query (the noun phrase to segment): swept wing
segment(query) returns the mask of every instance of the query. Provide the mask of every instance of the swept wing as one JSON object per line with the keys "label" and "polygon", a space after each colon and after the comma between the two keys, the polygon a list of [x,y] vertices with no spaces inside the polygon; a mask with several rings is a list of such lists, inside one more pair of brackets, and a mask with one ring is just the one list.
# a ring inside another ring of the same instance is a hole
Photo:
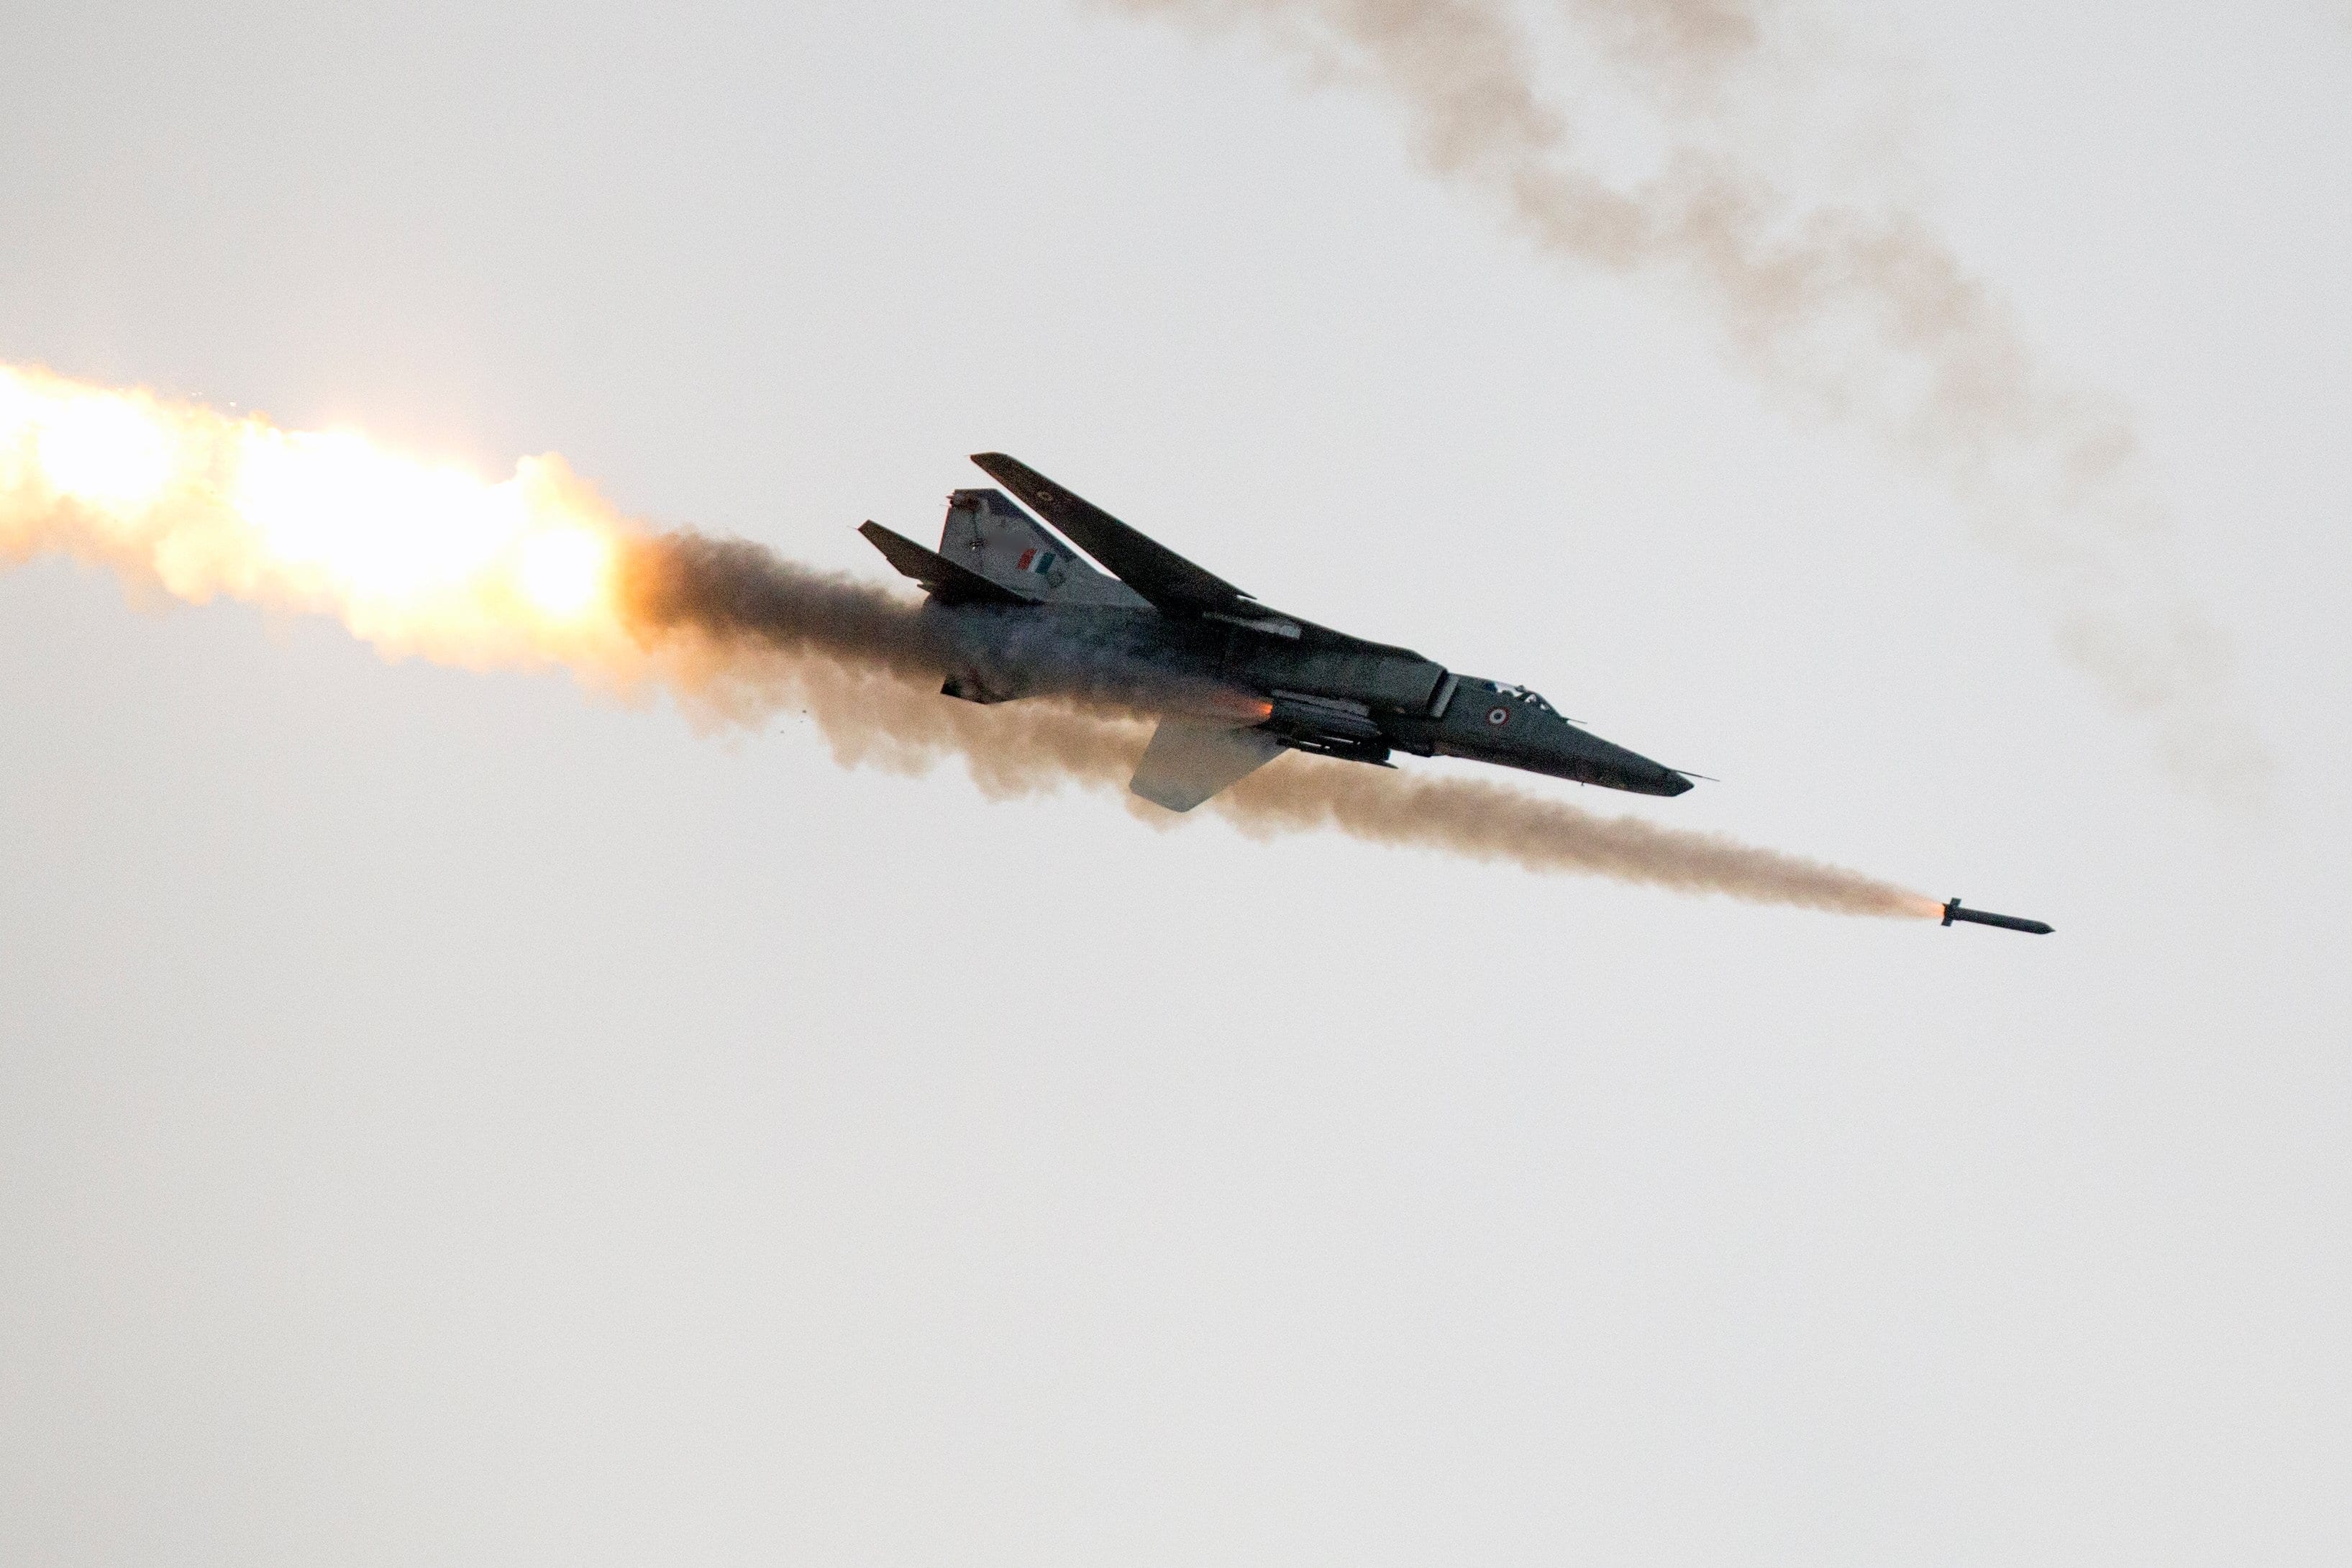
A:
{"label": "swept wing", "polygon": [[1246,616],[1257,607],[1249,595],[1201,568],[1014,458],[1001,453],[973,454],[971,460],[1156,607],[1171,614]]}
{"label": "swept wing", "polygon": [[1223,621],[1308,647],[1387,659],[1427,663],[1413,650],[1349,636],[1273,609],[1008,455],[984,452],[971,458],[1153,606],[1168,614]]}

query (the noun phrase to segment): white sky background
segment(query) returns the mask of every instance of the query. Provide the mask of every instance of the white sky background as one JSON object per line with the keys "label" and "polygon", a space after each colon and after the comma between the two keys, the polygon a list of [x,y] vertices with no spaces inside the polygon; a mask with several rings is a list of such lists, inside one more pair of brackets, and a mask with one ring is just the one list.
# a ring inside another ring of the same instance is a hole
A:
{"label": "white sky background", "polygon": [[1156,834],[1103,797],[989,804],[963,779],[839,772],[804,725],[722,742],[541,678],[384,664],[335,627],[226,607],[139,610],[105,577],[52,561],[0,581],[0,1561],[57,1563],[2342,1562],[2352,1545],[2347,903],[2352,362],[2352,33],[2321,5],[1901,5],[1807,18],[1822,55],[1734,117],[1796,189],[1915,202],[2009,298],[2050,360],[2129,399],[2281,772],[2268,815],[2236,818],[2185,799],[2053,647],[2029,593],[1935,489],[1742,381],[1675,297],[1558,268],[1413,168],[1384,104],[1300,83],[1260,51],[1044,1],[953,10],[883,0],[852,8],[407,5],[397,21],[257,6],[15,5],[0,20],[0,359],[339,426],[495,473],[554,448],[627,508],[882,578],[853,525],[869,516],[928,538],[971,450],[1009,449],[1276,605],[1538,689],[1608,738],[1726,779],[1672,802],[1527,787],[1829,858],[2057,923],[2047,941],[1762,910],[1307,837],[1257,844],[1213,821]]}

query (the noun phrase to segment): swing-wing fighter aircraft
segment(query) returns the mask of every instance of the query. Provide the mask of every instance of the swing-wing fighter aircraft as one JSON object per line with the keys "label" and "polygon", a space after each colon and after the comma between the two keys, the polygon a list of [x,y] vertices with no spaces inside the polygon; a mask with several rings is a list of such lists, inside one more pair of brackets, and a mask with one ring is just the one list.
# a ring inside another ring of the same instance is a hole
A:
{"label": "swing-wing fighter aircraft", "polygon": [[[1045,695],[1103,697],[1160,719],[1130,784],[1136,794],[1172,811],[1188,811],[1288,749],[1386,766],[1392,752],[1461,757],[1645,795],[1677,795],[1691,788],[1691,777],[1576,728],[1528,688],[1456,674],[1409,649],[1353,637],[1273,609],[1011,458],[990,452],[971,459],[1035,512],[1034,517],[995,489],[954,491],[937,552],[869,521],[860,531],[930,596],[924,611],[951,667],[943,694],[982,703]],[[1107,570],[1097,572],[1069,542]]]}

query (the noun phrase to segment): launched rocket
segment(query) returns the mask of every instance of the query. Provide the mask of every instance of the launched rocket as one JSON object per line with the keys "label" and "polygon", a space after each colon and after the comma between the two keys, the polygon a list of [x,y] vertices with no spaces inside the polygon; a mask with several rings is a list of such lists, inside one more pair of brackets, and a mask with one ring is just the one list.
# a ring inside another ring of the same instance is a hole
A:
{"label": "launched rocket", "polygon": [[1961,899],[1956,897],[1945,903],[1941,923],[1948,928],[1958,921],[1981,924],[2035,934],[2051,934],[2054,929],[2046,922],[1984,911],[1962,909]]}

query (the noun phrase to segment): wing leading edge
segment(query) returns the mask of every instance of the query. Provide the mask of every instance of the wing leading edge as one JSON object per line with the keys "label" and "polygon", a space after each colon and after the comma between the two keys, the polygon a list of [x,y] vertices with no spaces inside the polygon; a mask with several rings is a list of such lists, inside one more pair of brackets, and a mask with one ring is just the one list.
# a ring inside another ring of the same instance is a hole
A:
{"label": "wing leading edge", "polygon": [[1156,607],[1173,614],[1244,616],[1264,613],[1249,595],[1211,574],[1013,458],[1000,453],[973,454],[971,460]]}
{"label": "wing leading edge", "polygon": [[974,454],[971,459],[1074,542],[1150,605],[1167,614],[1218,619],[1304,647],[1344,650],[1349,654],[1425,664],[1412,649],[1352,637],[1273,609],[1006,454]]}

